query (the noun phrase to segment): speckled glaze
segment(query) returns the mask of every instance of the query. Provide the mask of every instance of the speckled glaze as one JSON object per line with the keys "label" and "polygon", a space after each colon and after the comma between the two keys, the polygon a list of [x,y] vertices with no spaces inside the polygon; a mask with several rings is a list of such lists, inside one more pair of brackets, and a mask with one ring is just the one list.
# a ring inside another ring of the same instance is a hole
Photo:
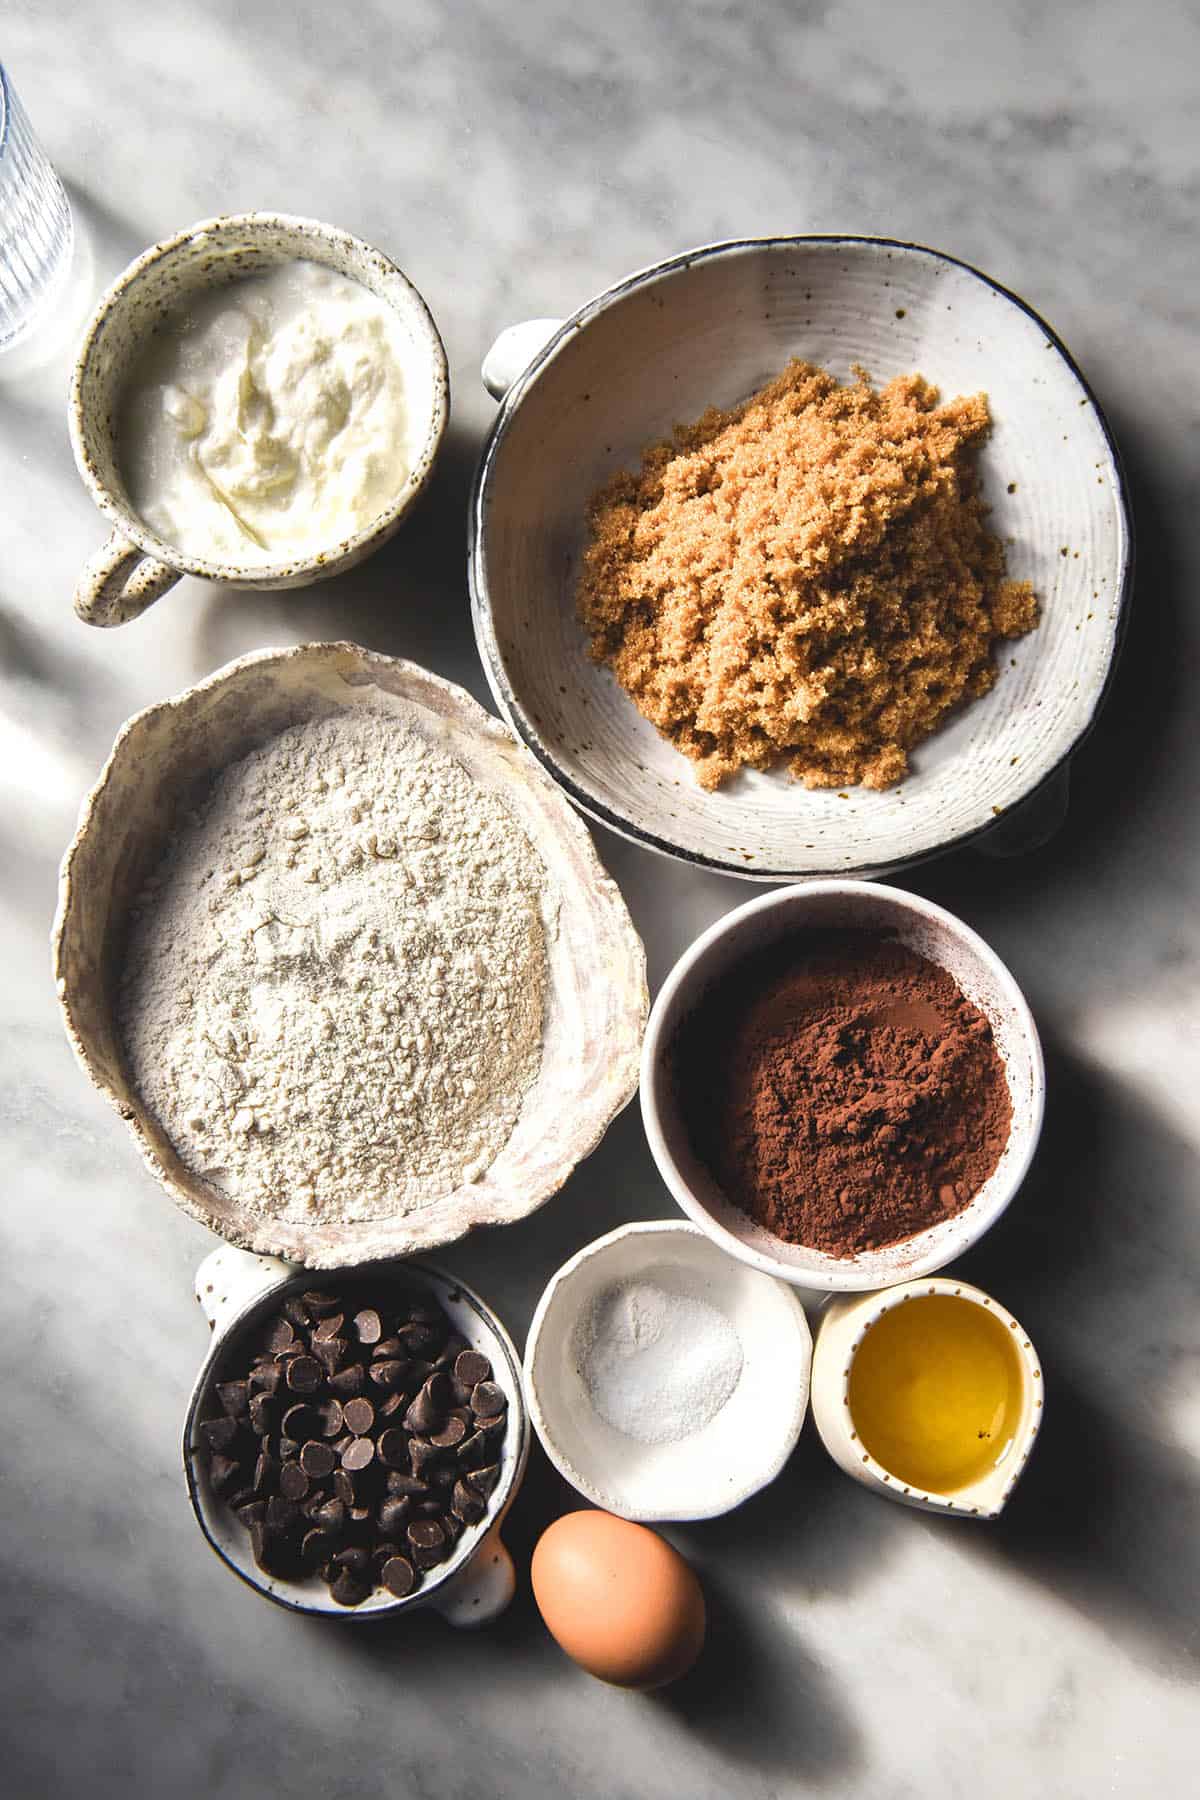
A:
{"label": "speckled glaze", "polygon": [[[402,1276],[431,1288],[455,1330],[491,1360],[494,1377],[508,1399],[508,1424],[502,1448],[500,1475],[484,1521],[466,1531],[449,1559],[428,1574],[419,1589],[401,1600],[379,1589],[355,1609],[338,1605],[318,1576],[292,1582],[267,1574],[254,1562],[248,1533],[212,1489],[199,1432],[200,1421],[220,1411],[212,1391],[231,1340],[251,1332],[287,1298],[314,1285],[311,1274],[276,1259],[256,1256],[225,1246],[212,1253],[196,1271],[196,1296],[214,1334],[192,1392],[184,1422],[182,1448],[184,1475],[196,1520],[211,1549],[230,1570],[255,1591],[290,1611],[360,1622],[395,1619],[400,1613],[434,1609],[454,1625],[467,1628],[487,1624],[507,1607],[516,1589],[513,1562],[501,1539],[501,1528],[526,1472],[531,1430],[522,1392],[520,1363],[508,1332],[484,1301],[462,1282],[430,1264],[405,1263]],[[377,1278],[386,1282],[390,1271],[380,1267]]]}
{"label": "speckled glaze", "polygon": [[[657,1169],[682,1209],[727,1252],[802,1289],[860,1291],[894,1285],[942,1268],[973,1245],[1003,1213],[1023,1182],[1037,1146],[1043,1121],[1045,1077],[1039,1036],[1027,1002],[1005,964],[976,933],[942,906],[898,889],[863,881],[813,881],[755,897],[716,922],[678,959],[655,999],[644,1041],[640,1093],[643,1122]],[[906,946],[950,972],[966,996],[988,1017],[1009,1088],[1013,1117],[1008,1141],[992,1174],[962,1211],[900,1242],[843,1258],[777,1237],[731,1202],[695,1153],[680,1113],[671,1064],[671,1047],[677,1031],[709,986],[737,967],[744,957],[807,929],[885,930]]]}
{"label": "speckled glaze", "polygon": [[[481,462],[471,509],[470,575],[477,642],[500,710],[583,810],[637,842],[696,865],[768,882],[824,874],[880,874],[903,867],[994,826],[1036,792],[1040,813],[1000,851],[1043,839],[1063,816],[1065,785],[1043,792],[1090,727],[1104,693],[1119,642],[1132,568],[1132,525],[1117,448],[1091,393],[1061,341],[1024,302],[963,262],[927,248],[868,237],[801,237],[737,241],[695,250],[627,278],[559,325],[537,320],[503,334],[484,362],[484,383],[505,398]],[[678,423],[742,400],[797,355],[848,379],[861,363],[878,384],[917,369],[949,395],[987,390],[995,426],[980,463],[995,528],[1008,544],[1010,574],[1032,580],[1044,607],[1038,630],[1001,650],[1001,675],[992,693],[962,711],[914,752],[909,778],[889,793],[808,791],[783,772],[743,772],[712,794],[698,787],[691,764],[645,721],[608,672],[591,663],[574,599],[590,493]]]}
{"label": "speckled glaze", "polygon": [[[393,535],[429,478],[449,415],[449,378],[444,346],[427,306],[408,278],[381,252],[339,229],[319,222],[266,211],[206,219],[147,250],[124,271],[103,297],[85,333],[73,374],[69,404],[69,428],[77,468],[95,503],[115,527],[110,539],[83,568],[75,592],[75,611],[86,623],[111,627],[135,618],[186,574],[236,587],[279,589],[303,586],[356,565]],[[416,385],[410,376],[409,397],[415,416],[428,418],[422,446],[406,481],[387,510],[349,536],[314,556],[260,565],[242,565],[193,556],[167,543],[131,509],[121,475],[114,432],[121,388],[133,357],[168,312],[191,292],[257,274],[296,258],[318,263],[360,283],[393,310],[410,342]]]}
{"label": "speckled glaze", "polygon": [[[972,1285],[946,1278],[910,1282],[870,1296],[832,1301],[822,1313],[813,1358],[811,1397],[814,1420],[827,1451],[848,1475],[893,1500],[921,1510],[961,1517],[995,1519],[1003,1509],[1032,1453],[1043,1417],[1043,1379],[1038,1355],[1024,1330],[997,1301]],[[1024,1376],[1021,1411],[1009,1452],[989,1474],[949,1495],[929,1493],[904,1483],[881,1466],[867,1452],[856,1434],[849,1403],[849,1381],[853,1360],[869,1329],[891,1308],[929,1294],[959,1297],[989,1310],[1011,1333]]]}
{"label": "speckled glaze", "polygon": [[[530,755],[464,691],[412,664],[341,643],[262,651],[235,661],[196,686],[135,716],[124,726],[95,787],[83,803],[78,830],[63,862],[53,939],[53,969],[66,1032],[85,1073],[127,1122],[151,1174],[184,1210],[238,1246],[316,1269],[425,1252],[452,1242],[474,1228],[525,1218],[555,1193],[637,1089],[639,1052],[648,1006],[644,952],[616,883],[604,873],[585,825]],[[541,1072],[508,1143],[483,1177],[417,1210],[348,1224],[276,1220],[254,1213],[189,1172],[130,1082],[114,1007],[129,908],[161,855],[181,803],[207,791],[214,774],[295,723],[358,708],[381,708],[459,761],[481,786],[499,796],[540,855],[559,898],[558,923],[547,939],[548,977]]]}

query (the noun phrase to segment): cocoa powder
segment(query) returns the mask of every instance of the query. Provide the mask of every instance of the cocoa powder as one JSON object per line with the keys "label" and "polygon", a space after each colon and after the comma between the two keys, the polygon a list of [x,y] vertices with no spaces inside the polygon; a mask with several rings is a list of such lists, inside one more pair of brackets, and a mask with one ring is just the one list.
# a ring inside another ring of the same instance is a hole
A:
{"label": "cocoa powder", "polygon": [[757,954],[708,992],[676,1038],[674,1060],[679,1103],[695,1150],[731,1200],[778,1237],[842,1257],[897,1242],[965,1207],[994,1170],[1009,1136],[1012,1102],[987,1016],[965,997],[950,974],[882,931],[807,931]]}

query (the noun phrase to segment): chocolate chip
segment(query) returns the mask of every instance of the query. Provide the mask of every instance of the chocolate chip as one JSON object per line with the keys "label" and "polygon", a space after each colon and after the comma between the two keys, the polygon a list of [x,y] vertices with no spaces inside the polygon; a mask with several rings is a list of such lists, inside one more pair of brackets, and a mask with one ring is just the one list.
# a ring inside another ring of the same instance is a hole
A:
{"label": "chocolate chip", "polygon": [[366,1382],[366,1374],[362,1363],[353,1363],[328,1374],[328,1388],[343,1401],[362,1392]]}
{"label": "chocolate chip", "polygon": [[361,1579],[365,1578],[368,1572],[370,1561],[369,1553],[365,1548],[354,1546],[335,1551],[331,1559],[335,1566],[351,1573]]}
{"label": "chocolate chip", "polygon": [[385,1589],[396,1598],[404,1598],[414,1590],[417,1578],[412,1564],[402,1555],[394,1555],[385,1562],[380,1572],[380,1580]]}
{"label": "chocolate chip", "polygon": [[257,1459],[253,1479],[253,1486],[257,1494],[266,1494],[274,1485],[278,1476],[279,1465],[268,1451],[262,1451]]}
{"label": "chocolate chip", "polygon": [[286,1317],[280,1316],[269,1324],[263,1341],[266,1347],[273,1355],[285,1350],[294,1343],[296,1334],[292,1324]]}
{"label": "chocolate chip", "polygon": [[409,1462],[414,1476],[421,1477],[432,1463],[436,1462],[440,1454],[429,1441],[418,1437],[412,1437],[409,1442]]}
{"label": "chocolate chip", "polygon": [[356,1436],[361,1436],[370,1432],[375,1423],[375,1410],[370,1400],[364,1397],[358,1397],[347,1401],[343,1409],[344,1422],[347,1429]]}
{"label": "chocolate chip", "polygon": [[266,1502],[259,1500],[251,1500],[237,1506],[233,1509],[239,1521],[247,1531],[255,1524],[264,1521],[267,1509]]}
{"label": "chocolate chip", "polygon": [[335,1498],[327,1501],[310,1515],[314,1523],[331,1534],[339,1536],[344,1532],[347,1519],[347,1509],[341,1500]]}
{"label": "chocolate chip", "polygon": [[356,1314],[353,1322],[355,1332],[359,1342],[364,1345],[372,1345],[378,1343],[384,1335],[382,1322],[379,1313],[372,1308],[366,1308]]}
{"label": "chocolate chip", "polygon": [[369,1437],[355,1437],[342,1453],[342,1467],[352,1474],[365,1469],[373,1461],[375,1454],[375,1444]]}
{"label": "chocolate chip", "polygon": [[395,1392],[388,1395],[376,1405],[377,1419],[390,1419],[405,1409],[407,1403],[405,1395],[401,1392]]}
{"label": "chocolate chip", "polygon": [[469,1385],[458,1380],[457,1376],[451,1376],[451,1394],[455,1407],[462,1407],[468,1409],[474,1384]]}
{"label": "chocolate chip", "polygon": [[[458,1356],[469,1348],[467,1340],[457,1333],[453,1331],[446,1340],[436,1361],[436,1366],[449,1374],[453,1372],[454,1364]],[[492,1373],[489,1366],[488,1374]]]}
{"label": "chocolate chip", "polygon": [[489,1359],[478,1352],[467,1348],[455,1360],[454,1371],[455,1378],[466,1387],[473,1390],[479,1383],[491,1379],[492,1369]]}
{"label": "chocolate chip", "polygon": [[380,1460],[386,1468],[407,1470],[409,1466],[408,1439],[404,1432],[396,1428],[390,1428],[383,1431],[377,1441],[377,1453]]}
{"label": "chocolate chip", "polygon": [[337,1463],[334,1452],[330,1445],[324,1441],[312,1439],[305,1443],[300,1451],[299,1465],[306,1475],[319,1481],[332,1474]]}
{"label": "chocolate chip", "polygon": [[445,1513],[445,1498],[434,1498],[426,1501],[416,1503],[413,1509],[414,1513],[418,1518],[443,1520]]}
{"label": "chocolate chip", "polygon": [[320,1415],[316,1407],[306,1402],[296,1402],[282,1416],[282,1434],[301,1443],[310,1437],[321,1434],[321,1422]]}
{"label": "chocolate chip", "polygon": [[377,1387],[385,1392],[395,1391],[402,1385],[408,1366],[405,1362],[393,1359],[387,1359],[371,1363],[369,1371],[369,1379]]}
{"label": "chocolate chip", "polygon": [[331,1597],[339,1604],[348,1607],[358,1606],[369,1597],[370,1590],[368,1586],[348,1571],[343,1570],[338,1572],[330,1588]]}
{"label": "chocolate chip", "polygon": [[291,1437],[284,1433],[278,1438],[278,1457],[280,1461],[293,1460],[298,1456],[301,1445],[300,1440]]}
{"label": "chocolate chip", "polygon": [[290,1361],[287,1371],[287,1385],[292,1391],[300,1393],[314,1393],[321,1387],[323,1376],[321,1364],[313,1356],[299,1356]]}
{"label": "chocolate chip", "polygon": [[270,1395],[262,1393],[252,1393],[249,1400],[249,1418],[251,1427],[255,1433],[261,1436],[269,1433],[273,1428],[277,1412],[276,1403]]}
{"label": "chocolate chip", "polygon": [[344,1418],[342,1404],[337,1398],[329,1397],[318,1403],[315,1407],[321,1436],[325,1438],[337,1438],[344,1429]]}
{"label": "chocolate chip", "polygon": [[445,1409],[435,1404],[429,1392],[429,1383],[425,1383],[404,1414],[403,1424],[406,1430],[424,1436],[440,1428],[445,1415]]}
{"label": "chocolate chip", "polygon": [[283,1377],[283,1371],[276,1362],[258,1364],[250,1373],[248,1384],[251,1395],[259,1393],[273,1396],[277,1393]]}
{"label": "chocolate chip", "polygon": [[339,1299],[325,1292],[316,1290],[303,1293],[302,1301],[311,1318],[321,1319],[340,1310],[341,1304]]}
{"label": "chocolate chip", "polygon": [[214,1453],[209,1462],[209,1477],[211,1484],[216,1492],[231,1491],[241,1468],[239,1462],[220,1453]]}
{"label": "chocolate chip", "polygon": [[387,1488],[389,1493],[402,1496],[407,1496],[413,1499],[427,1499],[431,1491],[429,1485],[420,1478],[401,1472],[390,1472],[387,1477]]}
{"label": "chocolate chip", "polygon": [[455,1416],[450,1416],[446,1420],[442,1430],[431,1437],[430,1442],[439,1449],[449,1449],[455,1447],[464,1440],[467,1435],[466,1427],[462,1420]]}
{"label": "chocolate chip", "polygon": [[229,1418],[236,1420],[245,1420],[248,1416],[249,1389],[247,1380],[233,1380],[218,1384],[216,1391],[223,1411]]}
{"label": "chocolate chip", "polygon": [[447,1540],[440,1524],[434,1519],[418,1519],[409,1524],[406,1529],[406,1536],[411,1550],[413,1563],[420,1569],[431,1568],[445,1557],[447,1550]]}
{"label": "chocolate chip", "polygon": [[494,1381],[482,1380],[475,1387],[472,1393],[470,1403],[473,1414],[482,1419],[493,1419],[504,1413],[507,1407],[507,1399],[503,1391]]}
{"label": "chocolate chip", "polygon": [[290,1296],[282,1303],[282,1311],[286,1318],[296,1327],[302,1330],[307,1330],[311,1323],[307,1310],[299,1296]]}
{"label": "chocolate chip", "polygon": [[402,1326],[396,1334],[404,1344],[407,1353],[411,1356],[432,1359],[432,1354],[439,1350],[443,1335],[427,1325],[410,1323]]}
{"label": "chocolate chip", "polygon": [[289,1462],[284,1464],[280,1472],[279,1483],[280,1494],[288,1501],[295,1503],[305,1499],[309,1490],[309,1476],[298,1462]]}
{"label": "chocolate chip", "polygon": [[478,1494],[462,1479],[455,1483],[451,1500],[451,1510],[466,1524],[475,1524],[483,1517],[486,1510],[486,1504],[482,1496]]}
{"label": "chocolate chip", "polygon": [[390,1495],[381,1502],[378,1514],[378,1522],[381,1530],[389,1536],[398,1536],[408,1520],[411,1510],[412,1502],[408,1497]]}
{"label": "chocolate chip", "polygon": [[393,1359],[406,1360],[404,1346],[398,1337],[393,1336],[381,1340],[373,1346],[371,1354],[373,1359]]}
{"label": "chocolate chip", "polygon": [[325,1338],[314,1336],[311,1346],[313,1357],[317,1359],[325,1374],[331,1376],[337,1372],[345,1362],[349,1347],[345,1339],[337,1336]]}
{"label": "chocolate chip", "polygon": [[354,1479],[351,1473],[338,1466],[333,1472],[332,1485],[334,1495],[348,1508],[354,1505],[356,1497]]}
{"label": "chocolate chip", "polygon": [[199,1431],[210,1451],[227,1453],[237,1440],[239,1435],[239,1427],[237,1419],[225,1415],[201,1422]]}
{"label": "chocolate chip", "polygon": [[344,1322],[344,1313],[336,1312],[320,1320],[311,1340],[314,1345],[318,1342],[338,1337]]}
{"label": "chocolate chip", "polygon": [[482,1466],[487,1457],[487,1441],[483,1432],[477,1430],[459,1445],[456,1452],[456,1460],[462,1469],[476,1469]]}
{"label": "chocolate chip", "polygon": [[269,1573],[269,1551],[272,1534],[264,1521],[257,1521],[252,1524],[250,1533],[252,1552],[256,1564],[265,1571]]}
{"label": "chocolate chip", "polygon": [[319,1568],[329,1561],[336,1547],[336,1539],[327,1531],[319,1527],[315,1527],[304,1534],[301,1544],[301,1560],[308,1569]]}
{"label": "chocolate chip", "polygon": [[299,1514],[296,1507],[282,1495],[272,1495],[267,1502],[266,1525],[273,1531],[284,1531],[297,1522]]}
{"label": "chocolate chip", "polygon": [[450,1544],[456,1544],[461,1537],[465,1529],[464,1523],[451,1512],[447,1512],[442,1519],[443,1529]]}
{"label": "chocolate chip", "polygon": [[485,1499],[491,1495],[497,1484],[500,1471],[498,1464],[493,1464],[468,1473],[466,1479],[470,1486]]}

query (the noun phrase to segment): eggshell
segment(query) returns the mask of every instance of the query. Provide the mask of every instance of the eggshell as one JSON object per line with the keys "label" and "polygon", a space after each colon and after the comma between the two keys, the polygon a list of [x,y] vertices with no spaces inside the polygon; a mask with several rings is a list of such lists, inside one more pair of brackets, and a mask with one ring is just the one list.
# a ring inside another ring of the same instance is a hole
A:
{"label": "eggshell", "polygon": [[548,1527],[535,1548],[530,1571],[534,1596],[547,1628],[563,1650],[592,1676],[615,1685],[639,1689],[656,1688],[678,1678],[694,1663],[704,1642],[706,1617],[703,1594],[694,1571],[672,1546],[647,1528],[595,1509],[565,1514]]}

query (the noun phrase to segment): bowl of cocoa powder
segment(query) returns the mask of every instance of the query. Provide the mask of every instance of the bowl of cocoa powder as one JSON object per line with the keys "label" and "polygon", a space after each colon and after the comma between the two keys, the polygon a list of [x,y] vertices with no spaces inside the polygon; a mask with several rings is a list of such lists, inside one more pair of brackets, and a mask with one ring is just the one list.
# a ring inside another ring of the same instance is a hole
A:
{"label": "bowl of cocoa powder", "polygon": [[875,883],[824,880],[775,891],[734,910],[697,939],[669,974],[651,1013],[642,1062],[641,1101],[646,1134],[660,1173],[683,1210],[728,1253],[800,1287],[829,1290],[871,1289],[929,1274],[956,1259],[988,1230],[1016,1194],[1032,1161],[1043,1118],[1044,1074],[1039,1037],[1029,1008],[1011,973],[983,940],[954,915],[922,898]]}

